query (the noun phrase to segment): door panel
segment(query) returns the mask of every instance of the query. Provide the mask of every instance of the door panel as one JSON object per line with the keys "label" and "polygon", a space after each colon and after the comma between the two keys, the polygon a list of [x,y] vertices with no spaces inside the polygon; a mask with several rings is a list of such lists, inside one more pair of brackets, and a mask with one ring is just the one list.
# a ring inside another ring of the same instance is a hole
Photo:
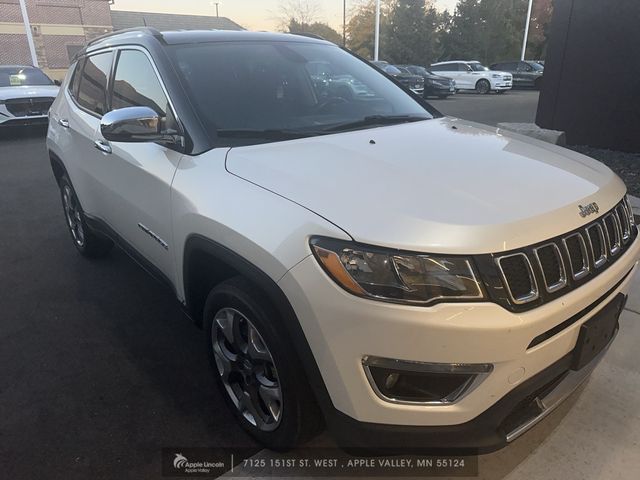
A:
{"label": "door panel", "polygon": [[72,100],[68,91],[64,94],[69,96],[68,100],[73,107],[69,109],[67,119],[71,140],[71,147],[67,153],[71,179],[85,213],[100,217],[103,211],[105,198],[105,191],[102,180],[104,155],[95,148],[94,143],[95,135],[99,128],[100,118],[106,109],[106,95],[108,78],[113,56],[112,52],[105,52],[87,57],[82,68],[77,72],[80,76],[76,97]]}
{"label": "door panel", "polygon": [[[94,140],[101,142],[110,148],[111,153],[102,153],[104,158],[101,174],[104,189],[108,190],[104,203],[104,219],[116,232],[165,275],[171,281],[175,281],[175,267],[172,248],[171,211],[171,184],[182,154],[174,151],[162,145],[151,142],[139,143],[107,142],[97,130]],[[137,106],[147,106],[165,118],[170,108],[167,94],[161,83],[157,70],[146,52],[136,48],[124,47],[118,51],[112,84],[111,107],[115,109]]]}

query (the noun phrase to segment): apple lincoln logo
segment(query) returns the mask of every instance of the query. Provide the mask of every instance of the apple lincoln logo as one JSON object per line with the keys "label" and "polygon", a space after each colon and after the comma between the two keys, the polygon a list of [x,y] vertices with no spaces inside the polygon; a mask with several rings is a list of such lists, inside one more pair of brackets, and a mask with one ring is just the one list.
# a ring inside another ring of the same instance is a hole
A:
{"label": "apple lincoln logo", "polygon": [[176,453],[173,462],[174,468],[179,469],[183,469],[181,468],[185,467],[188,462],[187,458],[185,457],[180,453]]}

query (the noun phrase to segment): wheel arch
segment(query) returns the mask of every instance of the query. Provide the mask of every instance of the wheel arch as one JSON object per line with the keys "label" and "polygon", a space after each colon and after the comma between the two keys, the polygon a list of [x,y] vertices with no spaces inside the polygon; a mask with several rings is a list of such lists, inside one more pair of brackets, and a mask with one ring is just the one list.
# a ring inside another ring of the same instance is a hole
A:
{"label": "wheel arch", "polygon": [[58,186],[63,175],[69,175],[64,164],[60,158],[53,151],[49,150],[49,157],[52,170]]}
{"label": "wheel arch", "polygon": [[273,279],[259,268],[240,255],[225,246],[198,234],[191,234],[185,242],[183,262],[183,274],[185,306],[196,323],[202,327],[204,303],[209,292],[215,285],[229,278],[239,275],[249,280],[265,296],[277,313],[283,328],[304,368],[304,372],[314,394],[317,402],[324,414],[330,413],[333,405],[308,342],[293,308],[283,291]]}

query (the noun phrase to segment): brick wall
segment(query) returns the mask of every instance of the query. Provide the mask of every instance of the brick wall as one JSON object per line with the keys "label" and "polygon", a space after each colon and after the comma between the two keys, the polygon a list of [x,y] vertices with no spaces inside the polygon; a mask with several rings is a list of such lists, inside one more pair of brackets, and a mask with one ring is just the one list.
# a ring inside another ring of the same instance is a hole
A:
{"label": "brick wall", "polygon": [[[82,45],[89,40],[112,30],[109,4],[108,0],[26,0],[27,9],[32,29],[38,62],[43,69],[65,69],[69,64],[68,45]],[[0,22],[6,22],[4,32],[0,29],[0,64],[5,63],[32,64],[26,35],[20,33],[23,21],[18,0],[0,0]]]}
{"label": "brick wall", "polygon": [[[0,64],[31,64],[31,57],[25,35],[9,34],[0,34]],[[4,5],[0,4],[0,8],[4,7]]]}

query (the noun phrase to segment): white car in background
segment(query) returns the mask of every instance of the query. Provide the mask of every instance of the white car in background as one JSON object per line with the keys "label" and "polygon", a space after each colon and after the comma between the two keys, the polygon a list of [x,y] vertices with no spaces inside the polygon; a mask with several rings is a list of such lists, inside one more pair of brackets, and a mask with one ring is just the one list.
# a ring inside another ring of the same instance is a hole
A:
{"label": "white car in background", "polygon": [[513,82],[512,74],[507,72],[493,71],[483,65],[477,61],[448,61],[431,64],[430,70],[435,73],[455,80],[457,90],[474,90],[482,94],[486,94],[492,91],[497,93],[501,93],[512,88]]}
{"label": "white car in background", "polygon": [[0,65],[0,127],[6,126],[48,124],[48,111],[58,93],[59,87],[45,74],[38,68],[30,66],[8,65]]}

